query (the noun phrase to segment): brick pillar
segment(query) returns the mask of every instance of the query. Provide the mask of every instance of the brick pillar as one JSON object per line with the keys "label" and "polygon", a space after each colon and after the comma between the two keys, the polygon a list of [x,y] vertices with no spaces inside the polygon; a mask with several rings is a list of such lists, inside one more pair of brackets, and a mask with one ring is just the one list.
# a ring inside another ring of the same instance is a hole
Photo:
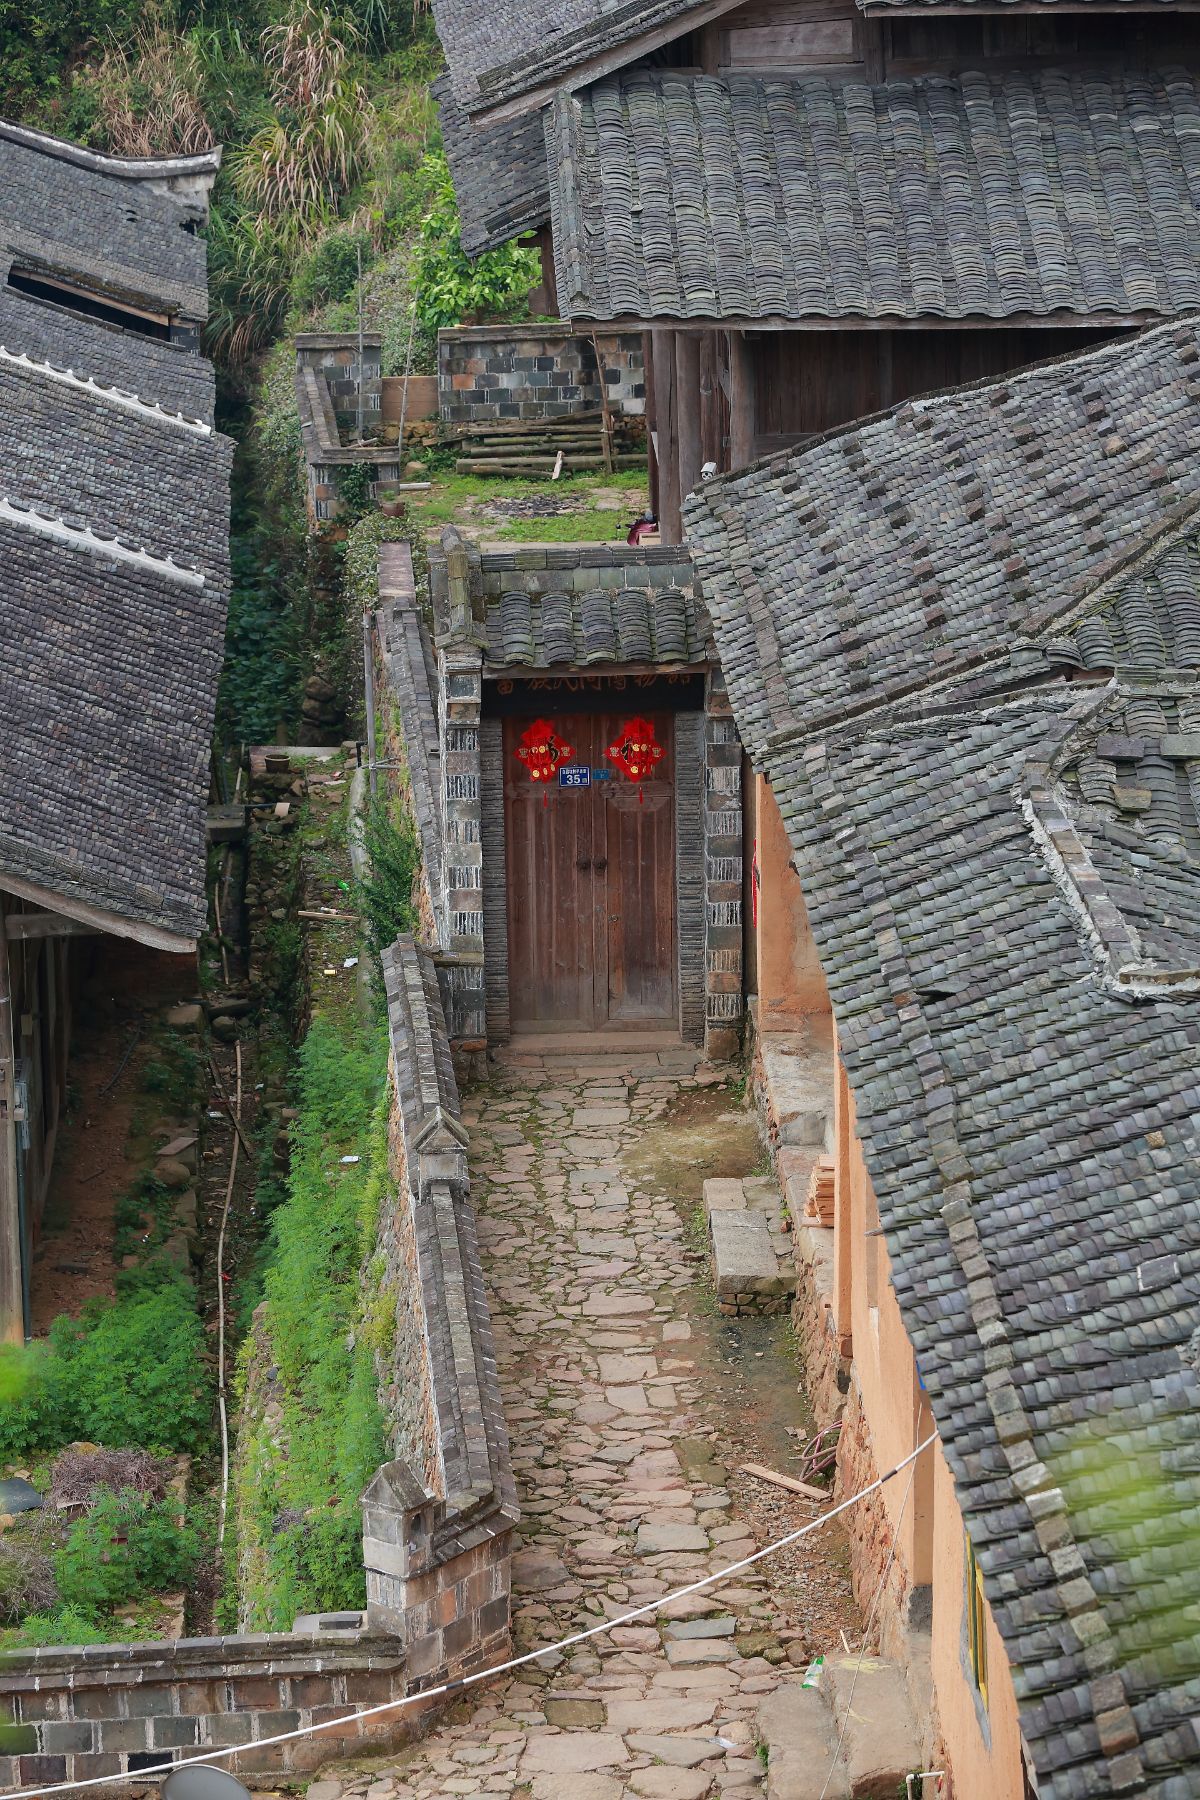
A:
{"label": "brick pillar", "polygon": [[706,688],[704,797],[705,881],[705,1053],[710,1060],[725,1060],[736,1054],[740,1046],[743,1015],[742,930],[742,867],[743,833],[741,771],[742,753],[722,674],[714,668],[708,675]]}
{"label": "brick pillar", "polygon": [[447,1023],[452,1045],[459,1051],[470,1054],[485,1049],[484,986],[484,930],[482,884],[482,827],[480,775],[481,651],[475,644],[448,644],[441,652],[442,759],[445,908],[454,963],[448,970],[449,1014]]}

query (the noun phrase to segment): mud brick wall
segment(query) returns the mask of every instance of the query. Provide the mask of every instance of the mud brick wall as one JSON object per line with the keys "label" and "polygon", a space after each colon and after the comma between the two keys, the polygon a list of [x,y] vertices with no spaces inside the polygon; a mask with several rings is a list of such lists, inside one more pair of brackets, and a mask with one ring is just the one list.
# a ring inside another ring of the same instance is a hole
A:
{"label": "mud brick wall", "polygon": [[[318,1635],[269,1634],[184,1640],[169,1643],[9,1652],[0,1656],[0,1787],[5,1789],[132,1774],[159,1764],[314,1725],[402,1696],[406,1687],[405,1655],[395,1639],[361,1629]],[[402,1745],[417,1733],[423,1708],[418,1705],[262,1750],[240,1751],[222,1764],[254,1786],[254,1776],[309,1772],[333,1756]]]}
{"label": "mud brick wall", "polygon": [[382,421],[383,399],[381,368],[381,336],[377,333],[364,332],[362,363],[359,359],[359,341],[356,333],[312,333],[299,333],[295,340],[298,366],[314,367],[324,375],[335,419],[341,434],[353,433],[357,429],[359,386],[363,385],[363,426],[365,433],[376,430]]}
{"label": "mud brick wall", "polygon": [[[911,1593],[903,1558],[891,1555],[894,1533],[882,1492],[877,1490],[850,1510],[848,1529],[851,1573],[855,1597],[866,1610],[883,1582],[876,1606],[876,1622],[884,1655],[903,1656]],[[880,1476],[857,1380],[852,1376],[838,1446],[835,1492],[838,1500],[861,1491]],[[906,1477],[900,1476],[901,1492]]]}
{"label": "mud brick wall", "polygon": [[600,408],[602,382],[612,409],[632,416],[645,414],[645,393],[641,334],[598,334],[599,370],[590,337],[576,336],[561,325],[528,325],[455,328],[439,332],[438,350],[439,410],[445,424],[458,424],[501,419],[544,418]]}

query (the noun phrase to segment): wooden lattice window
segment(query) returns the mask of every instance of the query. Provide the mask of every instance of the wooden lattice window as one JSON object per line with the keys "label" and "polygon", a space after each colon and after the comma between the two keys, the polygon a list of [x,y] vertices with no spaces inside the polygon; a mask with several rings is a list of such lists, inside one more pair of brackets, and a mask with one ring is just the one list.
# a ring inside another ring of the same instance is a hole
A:
{"label": "wooden lattice window", "polygon": [[968,1649],[972,1676],[985,1707],[988,1702],[988,1673],[986,1637],[987,1611],[981,1572],[969,1536],[966,1540],[966,1593]]}

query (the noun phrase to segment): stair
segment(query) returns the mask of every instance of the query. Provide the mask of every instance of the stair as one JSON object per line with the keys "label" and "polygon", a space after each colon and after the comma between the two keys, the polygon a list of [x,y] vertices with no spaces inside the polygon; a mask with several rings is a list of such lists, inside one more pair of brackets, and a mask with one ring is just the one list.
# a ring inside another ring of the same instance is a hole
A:
{"label": "stair", "polygon": [[921,1732],[911,1707],[905,1673],[897,1663],[881,1658],[849,1656],[826,1659],[817,1688],[805,1688],[799,1675],[767,1696],[759,1710],[759,1731],[768,1751],[766,1787],[767,1800],[820,1800],[825,1789],[825,1800],[892,1800],[904,1793],[906,1776],[925,1767]]}
{"label": "stair", "polygon": [[788,1312],[796,1288],[789,1241],[783,1230],[781,1198],[775,1179],[725,1179],[707,1179],[703,1185],[718,1309],[727,1316],[756,1316]]}

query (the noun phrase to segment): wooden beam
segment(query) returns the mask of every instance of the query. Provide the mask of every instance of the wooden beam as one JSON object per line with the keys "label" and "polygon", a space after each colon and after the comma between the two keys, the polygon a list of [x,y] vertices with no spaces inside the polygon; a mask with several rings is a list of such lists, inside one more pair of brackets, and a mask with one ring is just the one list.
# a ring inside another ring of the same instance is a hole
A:
{"label": "wooden beam", "polygon": [[754,460],[756,417],[755,375],[752,353],[743,332],[729,332],[730,395],[730,465],[733,470],[743,468]]}
{"label": "wooden beam", "polygon": [[656,398],[653,349],[653,334],[646,330],[642,335],[643,373],[643,384],[645,401],[648,472],[648,500],[651,517],[659,518],[659,468],[655,445],[656,423]]}
{"label": "wooden beam", "polygon": [[653,351],[659,497],[658,515],[661,541],[667,546],[682,543],[681,494],[679,480],[678,422],[676,413],[674,335],[671,331],[660,329],[653,333]]}
{"label": "wooden beam", "polygon": [[19,878],[7,872],[0,875],[0,888],[46,909],[60,913],[84,923],[100,933],[129,938],[154,948],[180,954],[194,953],[197,947],[196,939],[182,937],[161,927],[128,919],[81,901],[59,895],[39,884]]}
{"label": "wooden beam", "polygon": [[23,941],[99,934],[99,927],[52,913],[14,913],[7,918],[7,934],[10,941]]}
{"label": "wooden beam", "polygon": [[678,443],[679,491],[681,502],[699,486],[703,459],[701,429],[700,338],[692,334],[676,333],[675,340],[676,378],[675,395]]}
{"label": "wooden beam", "polygon": [[707,333],[700,341],[700,381],[699,396],[701,451],[702,463],[713,462],[720,469],[721,457],[721,437],[719,419],[719,387],[717,373],[717,346],[715,333]]}

